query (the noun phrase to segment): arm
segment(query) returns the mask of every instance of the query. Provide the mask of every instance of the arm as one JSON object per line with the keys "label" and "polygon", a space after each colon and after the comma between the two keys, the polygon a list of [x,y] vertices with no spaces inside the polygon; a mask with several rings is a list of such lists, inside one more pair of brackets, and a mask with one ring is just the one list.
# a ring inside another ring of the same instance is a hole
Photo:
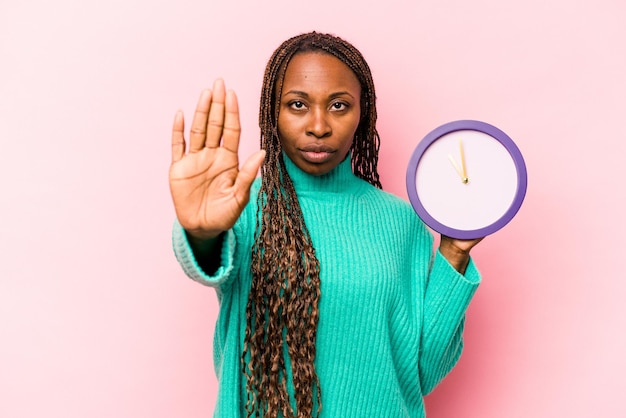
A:
{"label": "arm", "polygon": [[203,91],[197,105],[190,131],[189,147],[184,139],[184,119],[181,111],[177,112],[172,132],[172,161],[169,173],[169,184],[177,219],[173,235],[174,247],[177,257],[187,274],[196,279],[220,272],[228,253],[234,248],[234,239],[231,230],[243,211],[250,197],[250,187],[266,154],[262,150],[252,155],[239,169],[238,153],[240,130],[238,105],[235,92],[225,90],[223,80],[216,80],[212,90]]}
{"label": "arm", "polygon": [[234,230],[229,230],[223,233],[219,239],[219,242],[214,242],[211,246],[210,252],[205,254],[194,249],[187,233],[177,220],[174,224],[172,232],[172,243],[175,255],[183,270],[188,277],[202,284],[214,287],[219,287],[229,280],[234,267],[234,260],[236,241]]}
{"label": "arm", "polygon": [[480,275],[469,255],[469,250],[481,240],[469,242],[456,240],[460,248],[454,245],[451,239],[442,236],[441,245],[435,256],[425,291],[420,362],[419,366],[423,393],[428,394],[450,372],[457,362],[461,354],[463,346],[463,333],[466,310],[480,282]]}
{"label": "arm", "polygon": [[220,257],[223,239],[223,233],[214,238],[203,240],[195,237],[185,232],[191,250],[201,269],[206,273],[210,275],[214,274],[220,266],[221,261]]}

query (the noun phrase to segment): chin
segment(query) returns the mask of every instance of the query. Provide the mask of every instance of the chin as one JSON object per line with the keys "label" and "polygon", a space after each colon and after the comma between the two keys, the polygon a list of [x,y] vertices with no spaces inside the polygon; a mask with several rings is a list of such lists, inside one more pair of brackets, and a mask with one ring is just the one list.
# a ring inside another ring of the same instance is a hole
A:
{"label": "chin", "polygon": [[336,164],[317,164],[306,162],[304,162],[299,165],[300,169],[308,174],[315,176],[321,176],[326,174],[333,170],[336,166]]}

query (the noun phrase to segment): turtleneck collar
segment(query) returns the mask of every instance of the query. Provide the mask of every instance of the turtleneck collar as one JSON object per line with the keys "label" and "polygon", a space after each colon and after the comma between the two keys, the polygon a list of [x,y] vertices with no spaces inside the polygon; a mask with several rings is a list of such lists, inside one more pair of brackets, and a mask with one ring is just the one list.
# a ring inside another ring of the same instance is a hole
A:
{"label": "turtleneck collar", "polygon": [[336,167],[327,174],[316,176],[306,173],[299,168],[291,161],[287,155],[283,152],[282,154],[286,169],[294,185],[296,192],[300,194],[304,192],[316,192],[341,193],[349,189],[353,189],[364,181],[353,175],[350,154]]}

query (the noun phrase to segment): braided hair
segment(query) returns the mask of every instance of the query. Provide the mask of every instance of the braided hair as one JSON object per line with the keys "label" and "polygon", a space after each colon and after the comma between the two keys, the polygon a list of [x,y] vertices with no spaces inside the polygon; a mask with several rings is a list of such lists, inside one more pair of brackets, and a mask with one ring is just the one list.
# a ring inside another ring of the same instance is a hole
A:
{"label": "braided hair", "polygon": [[[296,53],[313,52],[330,54],[345,63],[355,74],[361,85],[361,115],[351,148],[351,160],[354,174],[377,187],[382,188],[377,170],[378,154],[380,140],[376,127],[375,91],[370,69],[362,55],[353,45],[333,35],[312,32],[290,38],[276,49],[266,67],[260,103],[259,124],[261,131],[261,148],[266,149],[266,158],[261,169],[262,181],[258,199],[258,212],[255,239],[252,250],[252,283],[246,310],[246,325],[242,366],[246,378],[247,398],[246,405],[247,417],[257,416],[266,418],[283,417],[317,417],[321,408],[321,389],[314,362],[316,354],[316,335],[319,316],[320,284],[320,265],[303,216],[295,190],[284,164],[278,131],[278,116],[284,76],[288,63]],[[293,391],[290,395],[287,388],[290,374]]]}

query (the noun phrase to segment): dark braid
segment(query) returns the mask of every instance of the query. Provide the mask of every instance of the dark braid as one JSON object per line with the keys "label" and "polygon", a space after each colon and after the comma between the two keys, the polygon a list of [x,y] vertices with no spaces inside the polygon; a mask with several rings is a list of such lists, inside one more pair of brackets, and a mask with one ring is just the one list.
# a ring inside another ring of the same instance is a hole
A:
{"label": "dark braid", "polygon": [[[285,70],[292,57],[300,52],[319,52],[333,55],[350,67],[361,84],[361,119],[356,131],[351,150],[353,173],[381,189],[377,168],[380,139],[376,129],[375,91],[370,70],[361,53],[350,44],[335,36],[313,32],[294,37],[284,42],[274,53],[267,64],[261,96],[259,123],[261,130],[261,148],[266,149],[266,158],[261,170],[262,182],[258,198],[259,205],[255,239],[252,251],[252,284],[246,311],[247,324],[242,358],[243,370],[246,377],[247,397],[246,408],[248,417],[317,417],[321,408],[321,390],[314,363],[316,352],[316,335],[319,316],[320,282],[320,265],[304,219],[294,187],[285,167],[278,135],[278,116]],[[290,395],[287,388],[288,370],[291,370],[294,393]],[[288,365],[283,352],[285,345],[288,351]]]}

